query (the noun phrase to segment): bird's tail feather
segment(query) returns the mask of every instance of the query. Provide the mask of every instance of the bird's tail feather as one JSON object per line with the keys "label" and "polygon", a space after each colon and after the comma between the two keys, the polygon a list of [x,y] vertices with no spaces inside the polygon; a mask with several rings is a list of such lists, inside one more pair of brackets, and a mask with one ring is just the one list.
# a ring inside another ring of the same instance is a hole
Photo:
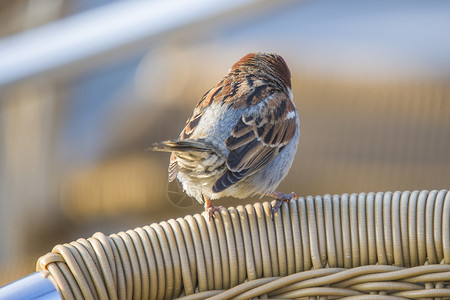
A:
{"label": "bird's tail feather", "polygon": [[214,148],[210,145],[209,145],[204,142],[197,140],[193,140],[187,139],[189,140],[170,140],[157,143],[153,144],[154,145],[147,150],[167,152],[207,152],[214,151]]}

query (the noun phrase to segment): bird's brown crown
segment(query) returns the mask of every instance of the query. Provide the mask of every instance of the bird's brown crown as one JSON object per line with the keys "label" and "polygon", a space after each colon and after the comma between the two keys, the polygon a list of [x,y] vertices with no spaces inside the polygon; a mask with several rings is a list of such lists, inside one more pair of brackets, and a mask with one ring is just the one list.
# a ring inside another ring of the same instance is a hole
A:
{"label": "bird's brown crown", "polygon": [[283,83],[286,87],[291,88],[291,74],[289,69],[285,61],[280,55],[273,53],[256,52],[254,53],[250,53],[246,55],[233,65],[230,72],[238,72],[242,71],[247,72],[254,68],[259,69],[279,78]]}

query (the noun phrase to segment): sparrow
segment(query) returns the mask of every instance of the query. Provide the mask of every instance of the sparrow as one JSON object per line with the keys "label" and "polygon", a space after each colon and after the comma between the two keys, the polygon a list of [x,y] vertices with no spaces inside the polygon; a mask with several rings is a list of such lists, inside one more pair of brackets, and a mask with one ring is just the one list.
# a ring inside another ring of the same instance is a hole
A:
{"label": "sparrow", "polygon": [[223,207],[213,205],[211,201],[228,196],[239,198],[245,198],[253,195],[272,196],[277,200],[272,210],[272,216],[283,202],[298,198],[295,193],[285,194],[275,190],[287,174],[293,162],[297,149],[300,132],[299,116],[293,101],[290,70],[282,57],[278,54],[257,52],[248,54],[235,63],[223,78],[201,98],[178,138],[153,144],[151,150],[171,152],[168,176],[169,182],[178,179],[185,193],[203,204],[210,218]]}

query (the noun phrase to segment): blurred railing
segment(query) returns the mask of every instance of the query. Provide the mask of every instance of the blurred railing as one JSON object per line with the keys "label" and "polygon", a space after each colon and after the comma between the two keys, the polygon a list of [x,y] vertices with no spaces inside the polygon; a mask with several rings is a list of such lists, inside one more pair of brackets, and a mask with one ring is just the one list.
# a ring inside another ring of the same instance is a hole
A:
{"label": "blurred railing", "polygon": [[139,51],[147,50],[150,44],[169,38],[174,34],[192,34],[195,27],[199,29],[206,24],[210,26],[227,17],[245,16],[275,6],[285,5],[291,1],[276,2],[265,0],[237,0],[223,1],[189,0],[151,1],[132,0],[134,1],[122,1],[82,13],[0,40],[0,88],[37,75],[48,74],[56,75],[83,70],[120,56],[128,56]]}

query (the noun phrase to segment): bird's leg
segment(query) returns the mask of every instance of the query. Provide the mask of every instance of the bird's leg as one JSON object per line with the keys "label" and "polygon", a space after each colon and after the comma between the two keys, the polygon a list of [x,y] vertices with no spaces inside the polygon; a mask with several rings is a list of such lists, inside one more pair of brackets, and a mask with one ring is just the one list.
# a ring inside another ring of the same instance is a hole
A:
{"label": "bird's leg", "polygon": [[278,192],[277,191],[267,194],[268,195],[275,198],[276,200],[275,204],[272,209],[272,219],[273,219],[275,212],[280,208],[283,203],[284,202],[288,202],[292,199],[298,200],[296,199],[298,199],[296,194],[293,191],[292,193],[288,195],[281,192]]}
{"label": "bird's leg", "polygon": [[214,206],[208,197],[204,196],[203,195],[204,200],[204,204],[205,212],[207,212],[209,216],[209,220],[211,220],[211,217],[215,217],[215,211],[220,212],[220,210],[224,207],[222,206]]}

